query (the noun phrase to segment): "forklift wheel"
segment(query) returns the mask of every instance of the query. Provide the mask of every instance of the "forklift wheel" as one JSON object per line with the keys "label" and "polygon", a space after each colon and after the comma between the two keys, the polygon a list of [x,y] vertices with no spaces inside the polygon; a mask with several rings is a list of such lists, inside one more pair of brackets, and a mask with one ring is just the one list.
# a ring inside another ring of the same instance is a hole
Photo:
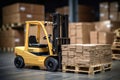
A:
{"label": "forklift wheel", "polygon": [[58,62],[55,58],[49,57],[45,60],[45,65],[47,70],[49,71],[53,71],[52,72],[57,70],[58,66]]}
{"label": "forklift wheel", "polygon": [[14,64],[16,67],[17,68],[23,68],[24,66],[24,61],[22,57],[18,56],[16,56],[16,58],[14,60]]}

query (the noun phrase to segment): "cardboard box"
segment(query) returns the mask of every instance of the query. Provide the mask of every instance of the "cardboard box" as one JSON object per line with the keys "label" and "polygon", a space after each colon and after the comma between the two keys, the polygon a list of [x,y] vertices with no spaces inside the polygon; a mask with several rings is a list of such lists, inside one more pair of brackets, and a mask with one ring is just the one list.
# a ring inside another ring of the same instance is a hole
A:
{"label": "cardboard box", "polygon": [[103,11],[105,12],[100,12],[100,21],[109,20],[109,12],[107,11]]}
{"label": "cardboard box", "polygon": [[114,34],[109,32],[110,33],[106,32],[99,32],[98,36],[99,34],[99,44],[112,44],[114,40]]}
{"label": "cardboard box", "polygon": [[118,12],[116,11],[111,11],[109,16],[111,21],[118,21]]}
{"label": "cardboard box", "polygon": [[91,31],[90,34],[90,43],[93,44],[98,44],[98,32],[96,31]]}
{"label": "cardboard box", "polygon": [[96,30],[95,29],[94,24],[85,22],[83,23],[70,23],[69,26],[69,31],[70,43],[73,44],[83,44],[90,43],[90,35],[89,37],[90,31]]}
{"label": "cardboard box", "polygon": [[1,31],[0,33],[1,33],[0,37],[3,37],[1,38],[0,39],[0,47],[3,48],[12,48],[16,46],[23,46],[24,44],[24,31],[20,30],[17,30],[9,29],[7,30]]}
{"label": "cardboard box", "polygon": [[30,13],[31,12],[30,7],[30,5],[29,4],[21,3],[17,3],[15,4],[14,4],[7,6],[3,8],[3,15],[6,16],[11,15],[15,13],[21,13],[19,12],[26,13]]}
{"label": "cardboard box", "polygon": [[3,8],[3,15],[5,16],[12,15],[16,13],[26,13],[35,14],[39,14],[44,15],[44,6],[42,5],[31,4],[21,3],[18,3],[14,4],[7,6]]}
{"label": "cardboard box", "polygon": [[100,2],[99,9],[100,7],[100,12],[103,11],[108,11],[109,9],[109,2],[102,2],[101,4]]}
{"label": "cardboard box", "polygon": [[95,24],[95,29],[96,31],[109,32],[114,32],[114,30],[118,29],[120,24],[120,22],[118,21],[113,21],[108,20],[104,21],[97,22],[93,23]]}
{"label": "cardboard box", "polygon": [[31,7],[31,13],[35,15],[35,14],[38,15],[44,15],[45,13],[45,9],[44,5],[31,4],[30,3]]}
{"label": "cardboard box", "polygon": [[29,14],[23,13],[17,13],[15,14],[10,15],[6,16],[3,16],[3,24],[7,24],[16,23],[25,23],[25,21],[38,20],[44,20],[44,16],[38,15]]}
{"label": "cardboard box", "polygon": [[111,2],[110,5],[110,11],[116,11],[116,13],[119,9],[119,5],[118,2]]}
{"label": "cardboard box", "polygon": [[114,39],[114,33],[110,32],[101,32],[93,31],[90,33],[91,39],[91,41],[90,39],[91,44],[112,44]]}
{"label": "cardboard box", "polygon": [[36,20],[44,21],[44,6],[42,5],[29,4],[23,3],[18,3],[14,4],[7,6],[3,8],[3,24],[19,23],[25,23],[25,21]]}
{"label": "cardboard box", "polygon": [[74,36],[70,36],[70,44],[76,44],[76,37]]}

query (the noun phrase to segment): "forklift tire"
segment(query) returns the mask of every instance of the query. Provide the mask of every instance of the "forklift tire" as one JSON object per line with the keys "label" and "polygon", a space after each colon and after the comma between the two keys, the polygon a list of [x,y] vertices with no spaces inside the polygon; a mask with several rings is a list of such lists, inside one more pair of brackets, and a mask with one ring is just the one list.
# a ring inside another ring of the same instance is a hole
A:
{"label": "forklift tire", "polygon": [[16,68],[23,68],[24,66],[24,61],[22,57],[18,56],[16,56],[16,58],[14,60],[14,64]]}
{"label": "forklift tire", "polygon": [[58,62],[55,58],[49,57],[45,60],[45,65],[47,70],[50,71],[54,72],[55,71],[57,70],[58,66]]}

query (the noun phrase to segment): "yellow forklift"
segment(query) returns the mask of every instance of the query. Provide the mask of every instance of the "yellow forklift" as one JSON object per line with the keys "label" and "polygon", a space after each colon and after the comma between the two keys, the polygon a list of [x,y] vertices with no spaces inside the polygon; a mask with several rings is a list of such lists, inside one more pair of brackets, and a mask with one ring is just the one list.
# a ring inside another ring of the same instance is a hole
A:
{"label": "yellow forklift", "polygon": [[[25,38],[25,45],[23,46],[19,46],[15,47],[15,48],[14,52],[16,56],[14,60],[14,65],[15,63],[16,68],[22,68],[26,66],[37,66],[41,68],[39,69],[45,69],[49,71],[53,71],[60,70],[61,68],[61,59],[62,61],[61,52],[62,54],[61,49],[61,45],[64,44],[68,44],[70,43],[70,39],[68,37],[68,16],[66,15],[54,14],[53,17],[53,39],[51,39],[51,34],[48,35],[47,30],[46,32],[45,24],[47,24],[43,21],[26,21],[26,25]],[[37,34],[36,36],[30,35],[29,37],[29,33],[30,25],[34,25],[37,26]],[[40,31],[40,30],[44,30],[43,31],[45,35],[43,38],[44,39],[48,42],[45,44],[40,43],[40,37],[41,39],[40,34],[41,36]]]}

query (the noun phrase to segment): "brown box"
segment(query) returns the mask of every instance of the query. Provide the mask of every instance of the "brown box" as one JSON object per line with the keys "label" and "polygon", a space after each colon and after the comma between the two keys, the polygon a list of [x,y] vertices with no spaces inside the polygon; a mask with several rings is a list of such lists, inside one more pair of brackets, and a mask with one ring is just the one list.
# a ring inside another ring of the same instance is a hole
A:
{"label": "brown box", "polygon": [[3,8],[3,14],[4,16],[11,15],[15,13],[23,12],[24,13],[30,13],[31,12],[30,7],[30,6],[31,5],[22,3],[20,4],[21,3],[18,3],[14,4],[7,6]]}
{"label": "brown box", "polygon": [[116,13],[119,9],[119,5],[118,2],[111,2],[110,5],[110,11],[116,11]]}
{"label": "brown box", "polygon": [[98,36],[99,34],[99,44],[112,44],[114,40],[114,34],[109,32],[110,33],[106,32],[99,32]]}
{"label": "brown box", "polygon": [[31,4],[30,3],[31,7],[31,13],[35,15],[35,14],[38,15],[44,15],[45,13],[45,9],[43,5]]}
{"label": "brown box", "polygon": [[113,21],[108,20],[104,21],[101,21],[93,23],[95,24],[95,29],[96,31],[109,32],[114,32],[114,30],[118,29],[120,24],[120,22],[118,21]]}
{"label": "brown box", "polygon": [[98,32],[96,31],[91,31],[90,34],[90,43],[93,44],[98,44]]}
{"label": "brown box", "polygon": [[70,36],[70,44],[76,44],[76,37],[74,36]]}
{"label": "brown box", "polygon": [[0,32],[1,34],[2,39],[1,37],[0,41],[0,47],[5,48],[12,48],[16,46],[23,46],[24,44],[24,31],[20,30],[17,30],[10,29],[6,30]]}
{"label": "brown box", "polygon": [[111,11],[109,16],[111,21],[118,21],[118,12],[116,11]]}
{"label": "brown box", "polygon": [[109,20],[109,12],[107,11],[103,11],[105,12],[100,12],[100,21]]}
{"label": "brown box", "polygon": [[8,15],[12,15],[16,13],[26,13],[35,14],[39,14],[43,15],[44,13],[44,6],[42,5],[31,4],[21,3],[18,3],[14,4],[7,6],[3,8],[3,14],[4,16]]}
{"label": "brown box", "polygon": [[85,37],[83,38],[76,38],[76,44],[89,44],[90,43],[90,39]]}
{"label": "brown box", "polygon": [[76,31],[76,27],[75,23],[69,23],[69,37],[74,36],[76,35],[75,29]]}
{"label": "brown box", "polygon": [[70,23],[69,26],[69,31],[70,43],[73,44],[83,44],[90,43],[90,36],[89,35],[90,31],[94,30],[94,24],[85,22],[83,23]]}
{"label": "brown box", "polygon": [[109,2],[102,2],[101,4],[100,2],[99,9],[100,7],[100,12],[103,11],[108,11],[109,9]]}
{"label": "brown box", "polygon": [[29,14],[23,13],[16,13],[11,15],[5,16],[3,16],[3,24],[17,23],[25,23],[25,21],[38,20],[44,20],[44,16],[38,15]]}

